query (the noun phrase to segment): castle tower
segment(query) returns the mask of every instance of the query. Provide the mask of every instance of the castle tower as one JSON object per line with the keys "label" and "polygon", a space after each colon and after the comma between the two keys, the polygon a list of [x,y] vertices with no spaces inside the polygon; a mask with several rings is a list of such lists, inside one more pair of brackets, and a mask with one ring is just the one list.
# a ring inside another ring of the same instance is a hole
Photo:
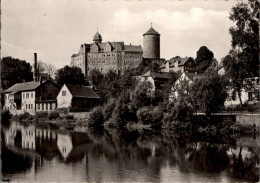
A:
{"label": "castle tower", "polygon": [[93,41],[97,43],[101,43],[102,41],[102,37],[99,33],[98,30],[94,36]]}
{"label": "castle tower", "polygon": [[151,27],[147,32],[143,34],[143,57],[145,58],[156,59],[160,59],[160,34],[152,28],[152,25]]}

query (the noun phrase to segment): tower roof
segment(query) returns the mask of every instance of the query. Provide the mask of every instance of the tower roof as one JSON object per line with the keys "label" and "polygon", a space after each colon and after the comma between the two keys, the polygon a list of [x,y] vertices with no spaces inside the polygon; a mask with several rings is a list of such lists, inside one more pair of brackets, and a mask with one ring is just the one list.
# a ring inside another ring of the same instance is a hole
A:
{"label": "tower roof", "polygon": [[98,30],[94,36],[93,41],[102,41],[102,37],[99,33]]}
{"label": "tower roof", "polygon": [[147,32],[143,34],[143,36],[146,35],[161,35],[151,27]]}

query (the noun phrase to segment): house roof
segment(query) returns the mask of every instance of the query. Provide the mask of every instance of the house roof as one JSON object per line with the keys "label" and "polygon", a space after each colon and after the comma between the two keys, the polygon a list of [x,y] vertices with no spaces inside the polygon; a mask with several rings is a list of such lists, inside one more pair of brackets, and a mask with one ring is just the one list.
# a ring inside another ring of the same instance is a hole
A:
{"label": "house roof", "polygon": [[146,77],[150,76],[155,79],[169,79],[169,73],[167,72],[154,72],[150,70],[149,70],[141,76]]}
{"label": "house roof", "polygon": [[90,87],[84,86],[83,87],[81,86],[72,85],[68,84],[65,84],[71,93],[73,97],[91,98],[95,98],[98,99],[100,98]]}
{"label": "house roof", "polygon": [[[13,94],[18,92],[21,91],[35,90],[36,88],[40,86],[40,82],[30,81],[32,82],[18,83],[17,83],[12,86],[3,92],[6,93],[11,93]],[[46,82],[47,81],[43,81],[42,83]]]}
{"label": "house roof", "polygon": [[185,58],[179,58],[178,60],[178,64],[179,66],[183,66],[189,59],[193,59],[191,57],[187,57]]}

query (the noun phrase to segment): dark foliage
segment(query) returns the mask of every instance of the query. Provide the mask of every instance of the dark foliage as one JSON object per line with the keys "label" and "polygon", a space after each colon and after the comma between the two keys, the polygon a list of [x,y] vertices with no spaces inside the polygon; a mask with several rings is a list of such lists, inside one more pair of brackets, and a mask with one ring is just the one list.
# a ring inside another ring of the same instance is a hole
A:
{"label": "dark foliage", "polygon": [[25,62],[27,61],[17,59],[10,57],[3,57],[1,63],[1,81],[2,87],[4,90],[8,88],[17,83],[20,83],[24,81],[32,81],[33,79],[32,66],[31,68],[30,63]]}
{"label": "dark foliage", "polygon": [[65,66],[62,68],[57,70],[55,77],[56,82],[60,87],[64,85],[62,84],[69,84],[82,86],[87,84],[87,80],[86,82],[84,75],[79,67],[75,67]]}

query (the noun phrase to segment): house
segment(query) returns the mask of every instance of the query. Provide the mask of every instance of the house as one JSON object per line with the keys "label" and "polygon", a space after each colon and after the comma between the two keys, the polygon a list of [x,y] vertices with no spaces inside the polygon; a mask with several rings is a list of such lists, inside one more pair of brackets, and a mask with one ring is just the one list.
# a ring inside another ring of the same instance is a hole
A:
{"label": "house", "polygon": [[147,72],[142,75],[141,74],[140,81],[142,82],[147,81],[151,83],[152,87],[151,91],[154,95],[156,92],[156,90],[158,90],[162,89],[162,85],[166,83],[169,79],[169,73],[165,72],[156,72],[149,70]]}
{"label": "house", "polygon": [[178,79],[177,79],[172,87],[171,94],[169,95],[169,99],[170,101],[174,101],[174,99],[178,97],[179,93],[179,91],[183,91],[184,93],[188,94],[189,90],[189,87],[193,84],[195,80],[201,78],[201,77],[202,76],[195,73],[191,73],[186,72],[182,73]]}
{"label": "house", "polygon": [[100,98],[89,86],[77,86],[68,84],[64,84],[61,89],[57,97],[57,100],[58,108],[68,108],[73,111],[87,111],[95,106],[99,104]]}
{"label": "house", "polygon": [[[241,98],[242,104],[248,103],[249,104],[254,104],[259,103],[260,99],[259,93],[260,87],[259,81],[259,77],[253,77],[251,78],[245,79],[244,83],[244,87],[242,89],[241,94]],[[235,98],[232,98],[233,89],[231,87],[228,92],[228,96],[224,104],[225,107],[228,107],[240,105],[240,100],[237,94]]]}
{"label": "house", "polygon": [[169,60],[165,61],[160,67],[161,71],[164,72],[168,72],[173,71],[177,73],[177,72],[184,73],[184,72],[195,73],[196,67],[196,65],[193,58],[191,57],[182,58],[180,57],[174,57]]}
{"label": "house", "polygon": [[37,112],[44,111],[51,111],[55,109],[56,107],[56,97],[59,91],[59,87],[53,82],[49,80],[43,82],[40,78],[40,81],[35,81],[20,83],[18,83],[12,86],[3,92],[5,97],[4,102],[5,103],[3,108],[10,111],[11,114],[16,115],[21,114],[27,112],[33,115]]}

